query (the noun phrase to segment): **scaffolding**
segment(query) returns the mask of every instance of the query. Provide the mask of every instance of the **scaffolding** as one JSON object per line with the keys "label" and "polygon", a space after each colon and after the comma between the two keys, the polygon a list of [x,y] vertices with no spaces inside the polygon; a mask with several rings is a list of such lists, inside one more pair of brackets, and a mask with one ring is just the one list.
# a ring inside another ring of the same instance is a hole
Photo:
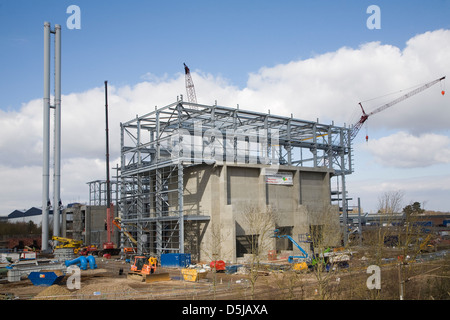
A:
{"label": "scaffolding", "polygon": [[[186,167],[203,164],[218,165],[226,163],[241,164],[261,164],[267,169],[266,174],[273,174],[284,166],[324,167],[333,172],[332,176],[341,178],[342,190],[338,192],[345,195],[345,175],[352,173],[352,148],[349,128],[286,117],[234,108],[212,105],[205,105],[183,101],[182,97],[175,102],[121,124],[120,208],[122,223],[127,224],[128,231],[138,240],[138,253],[152,253],[158,255],[171,252],[184,253],[185,244],[186,225],[206,226],[211,216],[210,212],[199,212],[184,204],[183,172]],[[342,203],[344,214],[346,213],[346,202],[343,196]],[[122,236],[120,246],[124,245]]]}

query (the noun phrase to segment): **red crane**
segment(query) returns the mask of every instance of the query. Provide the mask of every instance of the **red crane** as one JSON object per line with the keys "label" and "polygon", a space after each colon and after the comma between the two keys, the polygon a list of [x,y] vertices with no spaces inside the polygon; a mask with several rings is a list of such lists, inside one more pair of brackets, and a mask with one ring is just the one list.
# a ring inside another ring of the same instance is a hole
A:
{"label": "red crane", "polygon": [[114,206],[111,200],[110,180],[109,167],[109,137],[108,114],[108,100],[107,85],[107,81],[105,81],[105,103],[106,137],[106,170],[107,200],[106,219],[107,241],[103,243],[103,250],[99,250],[99,255],[103,257],[103,254],[115,255],[119,253],[120,249],[116,248],[115,243],[111,240],[112,228],[112,220],[114,216]]}
{"label": "red crane", "polygon": [[[411,91],[392,101],[379,107],[370,113],[366,113],[363,107],[361,101],[359,104],[363,113],[360,119],[353,127],[351,131],[350,138],[352,140],[355,138],[363,124],[366,122],[369,117],[386,109],[412,96],[423,91],[428,88],[445,79],[445,76],[425,84]],[[446,91],[442,90],[441,92],[443,96]],[[368,138],[366,135],[366,141]]]}

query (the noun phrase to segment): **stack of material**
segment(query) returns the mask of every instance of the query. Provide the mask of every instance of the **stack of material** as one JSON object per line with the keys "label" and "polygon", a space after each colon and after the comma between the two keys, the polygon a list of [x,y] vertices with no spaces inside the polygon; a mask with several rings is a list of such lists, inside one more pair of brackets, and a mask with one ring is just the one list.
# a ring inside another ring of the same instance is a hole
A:
{"label": "stack of material", "polygon": [[74,248],[55,248],[54,252],[54,256],[56,260],[60,261],[71,260],[75,258]]}

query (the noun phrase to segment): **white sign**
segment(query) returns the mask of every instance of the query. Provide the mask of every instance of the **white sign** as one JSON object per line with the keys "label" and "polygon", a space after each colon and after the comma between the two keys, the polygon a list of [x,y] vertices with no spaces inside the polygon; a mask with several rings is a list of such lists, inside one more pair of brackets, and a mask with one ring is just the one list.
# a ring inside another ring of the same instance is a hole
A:
{"label": "white sign", "polygon": [[267,184],[284,185],[293,185],[293,174],[290,172],[278,172],[280,173],[270,175],[266,175],[266,182]]}

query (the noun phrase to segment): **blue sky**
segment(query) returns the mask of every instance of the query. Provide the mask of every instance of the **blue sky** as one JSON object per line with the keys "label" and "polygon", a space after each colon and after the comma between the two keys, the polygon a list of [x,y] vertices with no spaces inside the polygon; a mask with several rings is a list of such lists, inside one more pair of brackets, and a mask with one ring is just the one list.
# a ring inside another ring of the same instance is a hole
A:
{"label": "blue sky", "polygon": [[[13,209],[40,206],[42,122],[43,60],[43,25],[45,21],[62,26],[63,162],[62,180],[64,203],[87,200],[88,192],[86,182],[103,178],[103,82],[107,79],[111,87],[111,112],[112,156],[118,158],[118,124],[157,105],[167,105],[184,92],[184,61],[192,70],[199,103],[212,104],[216,98],[226,106],[239,105],[265,112],[269,107],[281,114],[308,120],[335,121],[337,125],[349,124],[360,116],[358,102],[407,88],[450,74],[449,50],[450,0],[416,1],[367,1],[359,0],[337,1],[123,1],[50,1],[0,0],[1,41],[0,60],[0,150],[0,177],[6,187],[0,189],[0,215],[9,214]],[[367,211],[376,210],[378,196],[384,191],[405,190],[405,205],[412,200],[426,203],[429,209],[450,211],[446,200],[450,191],[450,156],[449,107],[448,96],[439,96],[442,86],[438,86],[370,119],[355,141],[355,173],[348,177],[349,191],[353,198],[361,197]],[[65,23],[71,15],[65,12],[70,5],[78,5],[81,11],[81,29],[69,30]],[[365,23],[371,15],[365,11],[372,4],[381,9],[381,30],[370,30]],[[22,178],[29,182],[26,188],[12,187]],[[87,139],[98,136],[95,143],[86,144],[82,139],[85,130]],[[364,139],[367,130],[371,138],[368,144]],[[377,105],[366,104],[368,112]]]}
{"label": "blue sky", "polygon": [[[141,76],[149,72],[157,76],[172,75],[183,71],[181,63],[186,62],[193,70],[197,69],[217,75],[221,75],[236,86],[245,87],[249,75],[264,66],[268,67],[298,59],[304,59],[345,46],[356,47],[364,42],[379,41],[403,48],[408,39],[421,32],[441,28],[449,28],[450,0],[420,1],[256,1],[100,1],[44,1],[0,0],[0,19],[3,23],[0,34],[3,49],[0,53],[2,76],[0,80],[1,109],[18,108],[23,102],[42,96],[42,26],[44,21],[63,25],[63,93],[78,92],[100,85],[105,78],[117,84],[135,84],[141,80]],[[365,12],[370,4],[376,4],[381,8],[381,30],[369,30],[366,26],[366,21],[370,15]],[[81,10],[81,30],[70,30],[66,28],[66,20],[71,16],[65,11],[70,4],[78,5]]]}

